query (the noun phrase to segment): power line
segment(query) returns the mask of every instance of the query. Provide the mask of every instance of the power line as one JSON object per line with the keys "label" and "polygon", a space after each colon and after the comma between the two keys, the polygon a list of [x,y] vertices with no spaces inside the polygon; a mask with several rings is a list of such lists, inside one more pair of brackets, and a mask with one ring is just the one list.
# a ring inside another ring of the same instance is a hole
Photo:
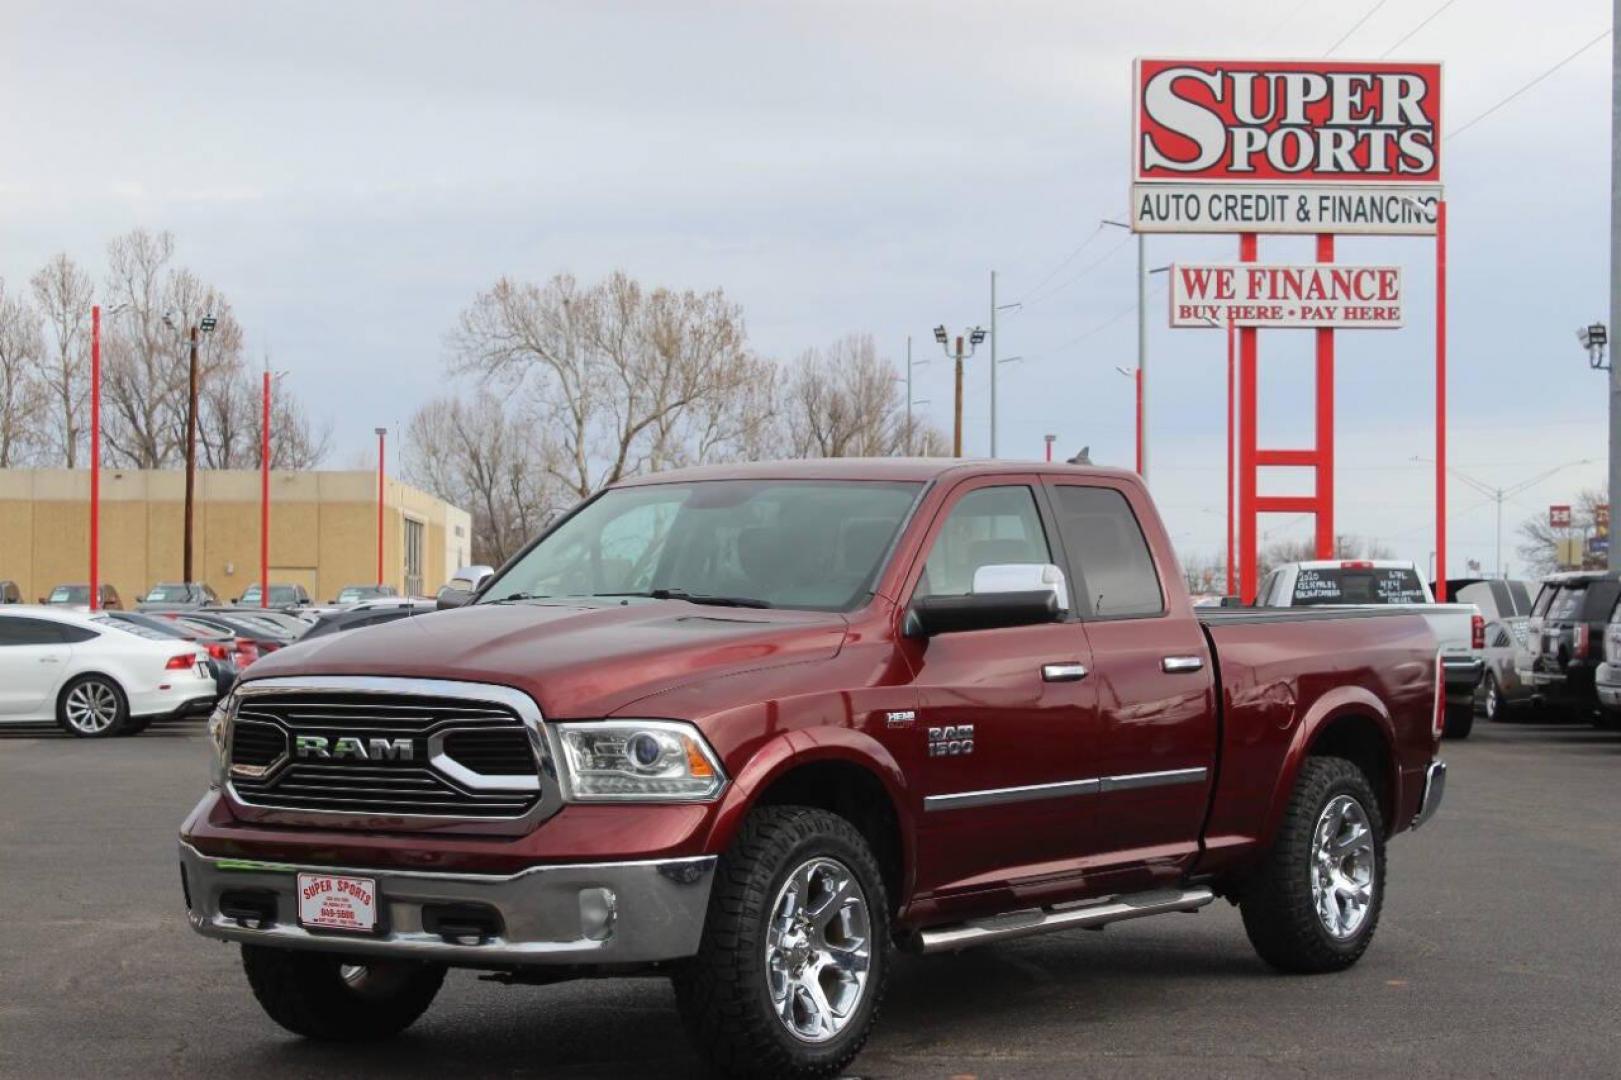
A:
{"label": "power line", "polygon": [[1106,263],[1115,254],[1132,241],[1133,236],[1129,234],[1118,243],[1109,248],[1066,280],[1039,297],[1033,295],[1020,303],[1027,308],[1056,296]]}
{"label": "power line", "polygon": [[1384,6],[1387,0],[1376,0],[1373,6],[1355,23],[1324,53],[1325,57],[1329,56],[1342,45],[1375,14],[1378,10]]}
{"label": "power line", "polygon": [[[1129,305],[1116,312],[1108,318],[1085,331],[1081,334],[1053,348],[1042,350],[1034,355],[1043,356],[1064,351],[1092,337],[1137,310],[1138,304],[1134,299]],[[1151,290],[1149,295],[1156,295],[1164,290],[1165,286],[1162,280]]]}
{"label": "power line", "polygon": [[1466,123],[1455,129],[1446,136],[1446,140],[1451,140],[1482,121],[1526,92],[1583,54],[1612,33],[1611,29],[1607,28],[1579,48]]}
{"label": "power line", "polygon": [[1444,0],[1446,1],[1399,39],[1390,47],[1380,54],[1379,59],[1384,59],[1415,35],[1453,4],[1457,0]]}
{"label": "power line", "polygon": [[1027,291],[1019,303],[1026,303],[1088,247],[1101,233],[1104,227],[1101,221],[1088,236],[1045,276],[1034,286]]}

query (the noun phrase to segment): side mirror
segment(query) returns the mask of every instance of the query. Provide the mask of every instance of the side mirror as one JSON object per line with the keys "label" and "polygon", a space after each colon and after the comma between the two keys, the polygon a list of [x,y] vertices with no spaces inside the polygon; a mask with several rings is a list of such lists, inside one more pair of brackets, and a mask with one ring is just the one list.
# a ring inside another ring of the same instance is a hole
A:
{"label": "side mirror", "polygon": [[467,604],[473,595],[472,591],[456,589],[442,589],[436,599],[436,610],[445,610],[458,608]]}
{"label": "side mirror", "polygon": [[1054,564],[1008,563],[981,566],[975,571],[971,592],[976,595],[1033,591],[1049,591],[1054,595],[1059,611],[1068,611],[1070,607],[1067,583],[1063,570]]}
{"label": "side mirror", "polygon": [[1043,624],[1056,621],[1061,614],[1055,594],[1050,590],[929,597],[915,600],[906,620],[906,636],[926,638],[945,633]]}

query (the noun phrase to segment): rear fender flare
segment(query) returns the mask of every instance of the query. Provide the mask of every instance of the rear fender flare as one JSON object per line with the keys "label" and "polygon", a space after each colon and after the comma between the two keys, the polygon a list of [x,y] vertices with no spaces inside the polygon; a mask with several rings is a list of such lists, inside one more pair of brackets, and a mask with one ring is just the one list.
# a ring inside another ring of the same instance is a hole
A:
{"label": "rear fender flare", "polygon": [[1339,686],[1328,691],[1315,700],[1296,726],[1294,736],[1286,752],[1277,784],[1270,798],[1260,837],[1262,850],[1270,846],[1282,821],[1301,769],[1317,736],[1332,723],[1345,716],[1353,715],[1372,720],[1381,733],[1384,743],[1392,807],[1401,807],[1400,772],[1394,749],[1396,741],[1394,724],[1384,703],[1374,694],[1360,686]]}
{"label": "rear fender flare", "polygon": [[[761,746],[751,756],[746,766],[733,778],[714,815],[704,851],[718,854],[724,852],[759,798],[778,779],[798,767],[819,762],[837,761],[852,764],[873,775],[882,785],[892,805],[900,838],[904,892],[909,898],[915,874],[914,826],[909,790],[904,773],[886,747],[866,733],[846,727],[820,727],[782,733]],[[905,898],[890,898],[898,906]]]}

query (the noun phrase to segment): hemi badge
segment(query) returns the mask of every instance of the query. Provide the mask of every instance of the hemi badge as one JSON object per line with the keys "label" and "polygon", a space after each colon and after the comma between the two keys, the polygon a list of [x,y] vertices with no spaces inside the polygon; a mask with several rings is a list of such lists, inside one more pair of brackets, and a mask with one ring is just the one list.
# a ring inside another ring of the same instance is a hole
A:
{"label": "hemi badge", "polygon": [[897,728],[909,726],[916,721],[916,712],[912,710],[892,711],[886,714],[886,725],[890,728]]}

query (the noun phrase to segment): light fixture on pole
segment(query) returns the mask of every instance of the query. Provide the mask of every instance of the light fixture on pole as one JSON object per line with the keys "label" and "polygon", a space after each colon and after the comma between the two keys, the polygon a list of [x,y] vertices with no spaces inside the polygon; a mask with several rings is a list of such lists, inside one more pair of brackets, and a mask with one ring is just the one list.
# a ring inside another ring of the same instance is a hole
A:
{"label": "light fixture on pole", "polygon": [[1577,330],[1577,336],[1583,347],[1588,351],[1590,368],[1594,370],[1609,370],[1609,365],[1605,359],[1605,351],[1607,344],[1607,326],[1601,322],[1597,322]]}
{"label": "light fixture on pole", "polygon": [[[195,579],[193,572],[193,534],[195,491],[196,450],[199,386],[199,334],[205,332],[213,332],[218,324],[213,313],[207,313],[189,328],[187,334],[189,359],[184,519],[183,556],[183,580],[189,587]],[[164,316],[164,324],[177,332],[180,328],[175,311],[169,311]]]}
{"label": "light fixture on pole", "polygon": [[978,346],[984,342],[987,333],[981,328],[975,326],[966,332],[969,348],[964,352],[964,335],[960,334],[955,338],[955,352],[951,347],[949,336],[943,323],[934,329],[936,341],[941,344],[947,357],[955,361],[955,400],[954,413],[953,456],[960,458],[962,454],[963,369],[964,359],[973,355]]}
{"label": "light fixture on pole", "polygon": [[1051,463],[1053,459],[1053,446],[1057,438],[1057,434],[1044,434],[1045,452],[1045,458],[1046,462]]}

